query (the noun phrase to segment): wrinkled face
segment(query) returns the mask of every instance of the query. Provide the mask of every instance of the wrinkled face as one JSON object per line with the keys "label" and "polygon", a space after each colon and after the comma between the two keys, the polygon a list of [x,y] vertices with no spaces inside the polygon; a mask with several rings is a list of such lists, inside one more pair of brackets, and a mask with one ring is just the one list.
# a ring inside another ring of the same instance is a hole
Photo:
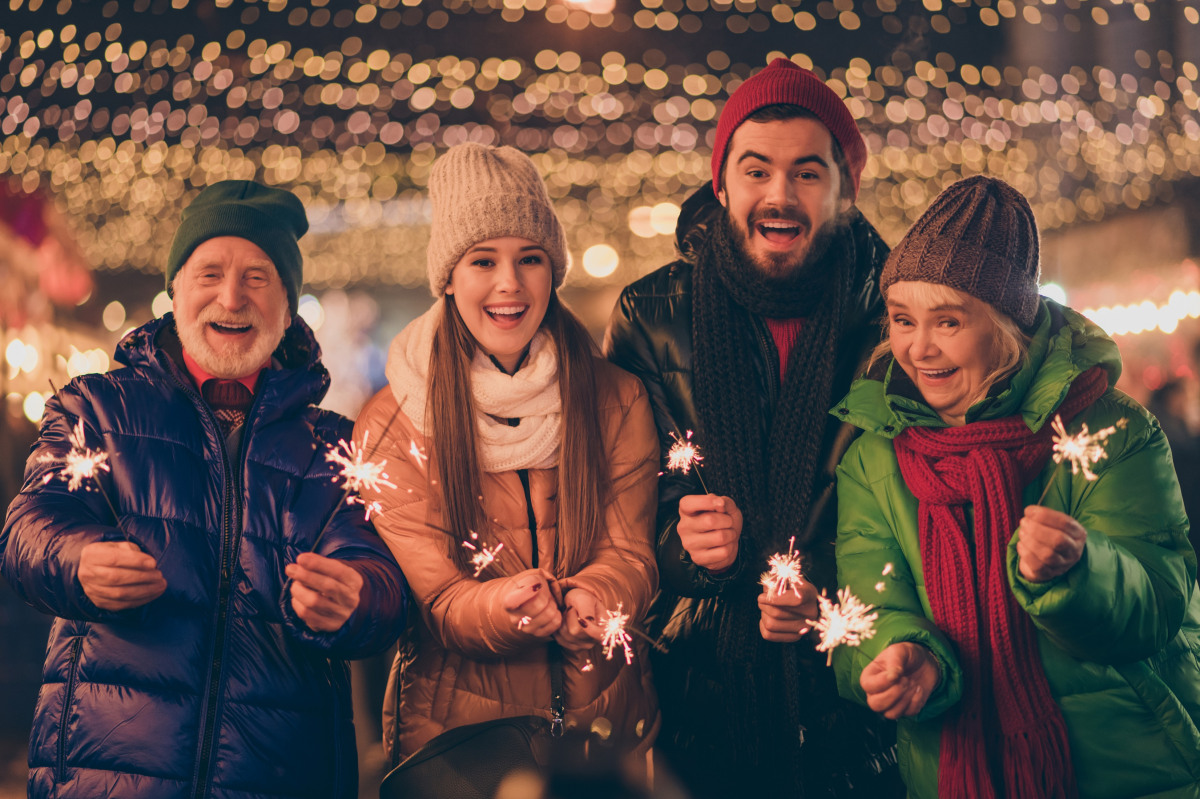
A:
{"label": "wrinkled face", "polygon": [[502,237],[479,242],[469,249],[452,269],[446,293],[454,296],[457,309],[476,343],[486,352],[494,357],[511,373],[519,363],[521,354],[539,328],[546,313],[552,291],[552,263],[541,245],[520,237]]}
{"label": "wrinkled face", "polygon": [[736,129],[731,139],[718,198],[727,211],[744,253],[754,265],[768,276],[784,276],[798,269],[804,262],[820,232],[831,227],[837,216],[850,208],[851,200],[842,196],[841,176],[834,159],[832,136],[822,123],[814,119],[797,118],[764,122],[746,121]]}
{"label": "wrinkled face", "polygon": [[903,281],[890,286],[887,298],[888,332],[895,360],[917,387],[925,401],[943,420],[952,425],[962,425],[973,398],[978,397],[987,376],[997,367],[996,326],[982,301],[967,294],[940,286],[932,299],[922,283]]}
{"label": "wrinkled face", "polygon": [[184,348],[204,370],[218,378],[233,379],[252,374],[266,363],[282,339],[290,320],[287,292],[273,263],[263,250],[248,240],[237,237],[225,236],[206,240],[194,250],[173,281],[173,308],[178,333]]}

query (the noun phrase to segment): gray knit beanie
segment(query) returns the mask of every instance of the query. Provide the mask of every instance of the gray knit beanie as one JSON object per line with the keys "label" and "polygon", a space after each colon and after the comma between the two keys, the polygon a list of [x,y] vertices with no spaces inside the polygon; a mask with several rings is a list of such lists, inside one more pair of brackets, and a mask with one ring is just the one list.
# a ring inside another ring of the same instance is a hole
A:
{"label": "gray knit beanie", "polygon": [[428,185],[432,209],[431,234],[427,254],[427,269],[431,290],[436,298],[443,295],[453,269],[468,249],[480,242],[501,237],[521,237],[538,243],[546,252],[551,262],[553,288],[560,286],[567,272],[567,250],[565,233],[554,211],[544,182],[529,157],[510,146],[496,147],[467,143],[452,147],[433,164]]}
{"label": "gray knit beanie", "polygon": [[889,287],[897,281],[918,281],[945,285],[987,302],[1026,328],[1031,327],[1037,314],[1039,290],[1039,233],[1027,199],[1003,180],[978,175],[955,183],[942,192],[890,253],[880,278],[880,287],[885,296]]}

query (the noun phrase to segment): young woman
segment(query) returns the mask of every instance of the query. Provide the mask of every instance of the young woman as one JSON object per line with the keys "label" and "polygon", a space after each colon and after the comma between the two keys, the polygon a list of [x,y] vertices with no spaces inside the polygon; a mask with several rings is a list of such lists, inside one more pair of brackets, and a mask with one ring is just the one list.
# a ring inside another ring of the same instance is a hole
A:
{"label": "young woman", "polygon": [[600,358],[588,333],[556,295],[568,267],[565,237],[535,165],[516,149],[465,144],[452,148],[433,165],[429,186],[433,216],[427,268],[436,303],[395,338],[386,368],[390,384],[372,399],[357,419],[356,438],[371,460],[387,459],[386,471],[396,487],[384,490],[375,523],[406,575],[421,616],[393,670],[385,716],[385,746],[398,761],[446,729],[503,717],[536,714],[552,719],[551,659],[561,659],[566,726],[589,730],[595,722],[638,751],[648,750],[660,724],[645,649],[635,637],[627,664],[623,646],[604,652],[602,622],[610,612],[629,616],[629,628],[637,627],[656,589],[657,577],[651,538],[656,502],[657,438],[648,401],[640,382]]}
{"label": "young woman", "polygon": [[[839,465],[838,580],[863,601],[878,607],[875,635],[856,648],[840,647],[835,656],[840,692],[899,722],[900,767],[911,797],[1200,797],[1200,597],[1184,508],[1165,436],[1151,415],[1112,385],[1121,371],[1113,341],[1075,311],[1038,297],[1038,233],[1027,201],[1003,181],[976,176],[945,190],[893,251],[881,276],[889,333],[867,374],[833,412],[865,430]],[[1101,433],[1104,457],[1076,465],[1051,458],[1056,418],[1070,435]]]}

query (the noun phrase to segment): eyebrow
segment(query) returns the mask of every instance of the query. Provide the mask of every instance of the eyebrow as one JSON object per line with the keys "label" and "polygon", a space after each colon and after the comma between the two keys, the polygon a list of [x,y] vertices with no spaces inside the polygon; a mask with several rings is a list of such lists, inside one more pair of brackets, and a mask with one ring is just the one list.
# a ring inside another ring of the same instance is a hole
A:
{"label": "eyebrow", "polygon": [[[927,309],[932,312],[937,311],[956,311],[967,312],[966,306],[961,304],[943,304]],[[907,311],[908,307],[903,303],[889,300],[886,304],[890,308]]]}
{"label": "eyebrow", "polygon": [[[768,164],[773,163],[773,160],[767,155],[751,150],[747,150],[739,156],[736,163],[740,165],[743,161],[751,159],[756,159]],[[795,159],[792,163],[796,166],[812,163],[828,168],[828,163],[818,155],[814,154]]]}
{"label": "eyebrow", "polygon": [[[498,248],[490,246],[476,245],[468,250],[466,254],[481,253],[494,253],[498,251]],[[545,249],[539,245],[525,245],[520,248],[518,252],[527,252],[534,251],[545,252]]]}

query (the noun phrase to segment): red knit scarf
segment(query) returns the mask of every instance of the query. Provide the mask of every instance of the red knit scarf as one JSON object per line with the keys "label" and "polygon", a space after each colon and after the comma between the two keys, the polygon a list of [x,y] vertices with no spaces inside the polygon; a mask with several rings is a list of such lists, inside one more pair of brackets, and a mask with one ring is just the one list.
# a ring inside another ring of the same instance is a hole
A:
{"label": "red knit scarf", "polygon": [[[918,501],[919,537],[925,583],[935,623],[957,646],[964,670],[964,697],[958,712],[946,720],[941,736],[937,795],[946,799],[994,799],[1003,783],[1005,796],[1026,799],[1074,798],[1077,793],[1064,720],[1051,692],[1040,660],[1035,627],[1010,592],[1006,574],[1007,544],[1022,514],[1022,491],[1044,466],[1052,447],[1050,424],[1032,433],[1020,415],[948,428],[908,428],[895,438],[894,447],[903,478]],[[1107,374],[1098,366],[1077,377],[1058,413],[1068,421],[1092,404],[1107,388]],[[968,505],[974,508],[974,531],[968,522]]]}

